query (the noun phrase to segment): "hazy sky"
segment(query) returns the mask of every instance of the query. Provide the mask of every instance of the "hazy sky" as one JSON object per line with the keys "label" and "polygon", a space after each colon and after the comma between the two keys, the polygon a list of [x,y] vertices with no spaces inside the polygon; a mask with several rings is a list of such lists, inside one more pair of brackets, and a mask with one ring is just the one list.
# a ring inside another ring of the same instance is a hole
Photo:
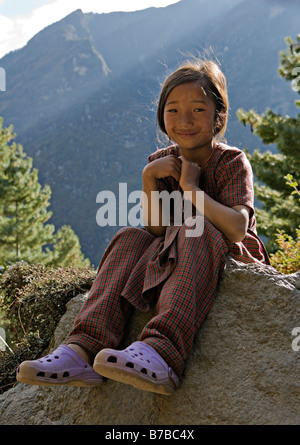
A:
{"label": "hazy sky", "polygon": [[180,0],[51,0],[0,0],[0,58],[10,51],[24,46],[30,38],[42,29],[54,22],[61,19],[76,9],[82,9],[83,12],[89,12],[106,13],[114,11],[131,11],[145,9],[149,7],[164,7],[170,4],[176,3]]}

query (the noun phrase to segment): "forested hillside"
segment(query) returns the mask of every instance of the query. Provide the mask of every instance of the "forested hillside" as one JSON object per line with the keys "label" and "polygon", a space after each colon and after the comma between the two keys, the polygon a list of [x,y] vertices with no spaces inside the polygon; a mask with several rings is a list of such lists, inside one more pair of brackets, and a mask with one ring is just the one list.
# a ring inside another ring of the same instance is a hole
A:
{"label": "forested hillside", "polygon": [[166,8],[153,8],[132,13],[84,14],[79,10],[40,32],[23,48],[8,54],[0,60],[0,66],[6,70],[6,92],[0,92],[0,114],[4,119],[4,126],[14,125],[18,142],[22,144],[26,153],[33,158],[34,167],[38,169],[42,185],[49,184],[52,191],[51,210],[53,214],[51,221],[57,227],[70,224],[79,237],[84,254],[96,265],[105,246],[118,227],[99,227],[96,222],[96,214],[99,207],[95,198],[101,190],[112,190],[118,195],[118,185],[122,182],[128,183],[128,192],[141,189],[141,172],[148,156],[157,146],[155,119],[155,103],[163,77],[190,54],[208,50],[218,58],[227,77],[231,107],[227,138],[229,143],[252,151],[257,147],[263,148],[261,141],[238,121],[236,114],[238,108],[254,109],[261,114],[268,107],[278,113],[291,114],[295,113],[294,101],[297,95],[276,73],[279,65],[278,52],[285,48],[284,37],[298,35],[300,4],[299,0],[214,0],[183,0]]}

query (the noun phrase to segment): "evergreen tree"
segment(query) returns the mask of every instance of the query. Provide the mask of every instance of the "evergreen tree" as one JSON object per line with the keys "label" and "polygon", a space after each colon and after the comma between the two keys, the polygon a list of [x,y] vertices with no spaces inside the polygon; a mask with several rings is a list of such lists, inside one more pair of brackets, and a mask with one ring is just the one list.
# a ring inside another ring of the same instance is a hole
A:
{"label": "evergreen tree", "polygon": [[65,225],[60,229],[58,230],[53,239],[53,250],[47,249],[47,258],[44,264],[51,266],[55,265],[59,265],[64,267],[68,267],[72,266],[76,268],[85,267],[90,267],[90,261],[84,258],[81,248],[78,236],[74,232],[70,226]]}
{"label": "evergreen tree", "polygon": [[[268,108],[264,114],[260,115],[253,110],[247,112],[240,108],[237,113],[239,119],[244,125],[249,124],[256,135],[266,144],[276,144],[278,152],[273,154],[270,150],[263,152],[255,150],[252,155],[247,153],[253,168],[254,173],[259,182],[254,184],[256,196],[262,204],[262,208],[257,209],[258,230],[261,235],[265,235],[268,239],[268,247],[270,251],[274,251],[276,247],[276,239],[280,230],[290,235],[294,236],[300,223],[300,207],[299,198],[291,193],[290,186],[294,180],[300,183],[300,114],[295,118],[274,113]],[[294,43],[290,37],[286,39],[288,48],[280,53],[280,66],[278,70],[280,76],[291,83],[292,89],[296,92],[300,93],[300,35]],[[295,105],[300,108],[300,101],[296,100]]]}
{"label": "evergreen tree", "polygon": [[31,263],[36,263],[56,265],[74,265],[74,267],[83,267],[88,265],[89,261],[85,260],[81,252],[79,241],[72,229],[66,226],[54,235],[55,225],[47,223],[53,214],[47,210],[50,204],[51,190],[47,184],[43,188],[38,181],[38,171],[32,167],[32,159],[25,154],[22,146],[14,141],[15,137],[12,125],[8,128],[3,127],[3,120],[0,118],[0,244],[1,260],[7,263],[13,263],[21,260]]}
{"label": "evergreen tree", "polygon": [[43,262],[44,256],[42,246],[50,242],[54,231],[54,226],[46,223],[51,218],[51,213],[47,211],[51,194],[50,188],[46,185],[43,189],[38,181],[38,174],[37,170],[32,168],[32,159],[26,156],[21,145],[13,142],[15,136],[12,132],[12,127],[7,128],[3,128],[1,119],[0,128],[1,132],[0,159],[1,157],[0,182],[0,239],[1,255],[6,261],[15,262],[21,260],[33,262]]}

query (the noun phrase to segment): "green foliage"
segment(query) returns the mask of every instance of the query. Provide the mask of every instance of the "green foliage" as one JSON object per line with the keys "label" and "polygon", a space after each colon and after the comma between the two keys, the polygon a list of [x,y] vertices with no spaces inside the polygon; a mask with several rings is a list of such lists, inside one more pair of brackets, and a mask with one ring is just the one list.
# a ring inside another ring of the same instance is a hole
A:
{"label": "green foliage", "polygon": [[44,264],[51,266],[59,265],[65,267],[69,266],[78,267],[89,267],[90,263],[89,259],[85,259],[83,253],[81,252],[81,248],[78,236],[74,232],[70,226],[65,225],[57,231],[53,238],[53,249],[46,248],[46,258]]}
{"label": "green foliage", "polygon": [[279,231],[276,240],[280,250],[271,255],[270,261],[272,266],[282,273],[288,274],[296,272],[300,269],[300,227],[296,231],[296,239],[282,231]]}
{"label": "green foliage", "polygon": [[90,268],[83,268],[77,269],[70,267],[66,268],[60,267],[47,267],[43,265],[30,265],[24,262],[20,262],[8,267],[0,277],[0,313],[9,315],[9,320],[2,318],[1,325],[6,328],[9,345],[13,352],[8,351],[0,352],[0,392],[10,388],[15,382],[15,373],[17,365],[24,359],[37,359],[48,346],[58,322],[65,311],[67,302],[76,295],[87,292],[90,288],[95,277],[95,271]]}
{"label": "green foliage", "polygon": [[[296,228],[296,239],[286,233],[282,230],[278,232],[277,236],[276,241],[280,248],[275,254],[271,255],[270,259],[272,266],[281,272],[288,274],[296,272],[300,269],[300,225],[299,228]],[[292,195],[297,195],[300,203],[300,192],[298,188],[298,182],[294,180],[293,176],[289,174],[285,176],[286,182],[293,190]]]}
{"label": "green foliage", "polygon": [[14,142],[9,145],[4,142],[11,140],[15,137],[12,133],[12,127],[3,130],[1,121],[2,138],[2,142],[0,146],[0,158],[2,159],[0,173],[0,239],[1,255],[8,261],[13,262],[22,259],[34,262],[42,261],[44,256],[42,246],[50,242],[54,230],[54,226],[45,223],[51,218],[51,213],[47,211],[50,201],[51,192],[48,186],[42,188],[38,181],[38,173],[36,169],[32,169],[32,159],[26,156],[21,145]]}
{"label": "green foliage", "polygon": [[[240,109],[236,112],[241,123],[250,125],[252,131],[266,144],[276,144],[278,152],[274,154],[267,150],[263,153],[256,149],[252,154],[247,153],[258,181],[255,185],[255,193],[262,206],[257,212],[258,233],[268,238],[267,246],[269,251],[274,253],[279,246],[286,246],[282,240],[288,241],[288,237],[296,235],[300,219],[300,204],[295,194],[291,194],[289,189],[286,185],[285,178],[290,174],[296,182],[300,180],[299,174],[300,170],[300,113],[296,118],[277,114],[268,109],[261,116],[253,110],[247,111]],[[291,82],[291,88],[296,92],[300,93],[300,36],[293,43],[291,37],[286,39],[288,48],[280,53],[280,65],[278,72],[285,80]],[[295,101],[296,107],[300,107],[300,101]]]}
{"label": "green foliage", "polygon": [[58,322],[65,310],[66,303],[76,295],[89,290],[96,273],[90,266],[90,262],[82,254],[79,240],[70,226],[64,226],[54,234],[55,226],[48,223],[52,213],[47,210],[50,204],[51,191],[49,186],[42,187],[38,180],[38,171],[32,167],[32,159],[26,156],[21,145],[14,142],[15,137],[12,126],[4,129],[0,118],[0,246],[1,250],[0,267],[0,325],[7,333],[7,340],[9,347],[6,352],[0,351],[0,392],[10,388],[14,384],[16,367],[20,361],[40,356],[49,343]]}
{"label": "green foliage", "polygon": [[32,159],[26,156],[21,145],[14,142],[15,137],[12,126],[5,129],[0,118],[0,238],[1,260],[10,263],[22,260],[27,262],[66,266],[71,264],[75,267],[89,267],[89,259],[84,259],[78,238],[70,226],[63,226],[54,236],[55,226],[48,223],[52,214],[47,209],[50,204],[51,191],[48,185],[42,187],[39,182],[37,169],[32,169]]}

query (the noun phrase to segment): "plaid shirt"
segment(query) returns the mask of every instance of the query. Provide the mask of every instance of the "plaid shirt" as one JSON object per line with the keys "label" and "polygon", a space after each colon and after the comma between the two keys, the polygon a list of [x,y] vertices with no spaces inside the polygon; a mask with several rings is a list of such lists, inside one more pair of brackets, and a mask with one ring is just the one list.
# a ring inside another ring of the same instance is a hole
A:
{"label": "plaid shirt", "polygon": [[[199,183],[199,188],[216,201],[228,207],[232,207],[238,205],[243,205],[250,208],[250,215],[248,229],[244,240],[238,243],[232,243],[224,236],[230,255],[237,260],[245,263],[254,262],[261,262],[269,264],[269,258],[264,245],[257,235],[254,205],[253,174],[251,166],[244,152],[235,147],[231,147],[222,143],[218,143],[215,147],[212,156],[201,171]],[[148,162],[170,155],[181,156],[179,146],[174,145],[163,149],[159,149],[148,157]],[[183,192],[178,183],[173,177],[159,179],[159,191],[167,190],[170,193],[175,190]]]}
{"label": "plaid shirt", "polygon": [[[143,328],[140,339],[153,347],[180,376],[187,358],[192,350],[194,338],[201,324],[206,317],[216,295],[218,283],[226,262],[226,255],[230,254],[239,261],[268,263],[268,258],[263,246],[256,234],[253,200],[253,177],[251,167],[244,153],[237,149],[218,143],[212,156],[201,172],[199,186],[214,199],[227,206],[246,205],[251,209],[249,226],[245,239],[239,243],[232,243],[205,218],[203,235],[196,237],[185,237],[186,226],[168,225],[164,236],[156,237],[144,229],[133,227],[122,228],[113,238],[106,250],[99,267],[97,276],[87,300],[79,314],[67,343],[76,343],[95,353],[104,347],[119,347],[125,333],[127,323],[134,308],[145,312],[155,305],[156,313]],[[171,177],[159,180],[159,190],[175,191],[180,189],[179,184]],[[174,146],[157,151],[149,157],[149,162],[170,154],[180,155],[178,147]]]}

